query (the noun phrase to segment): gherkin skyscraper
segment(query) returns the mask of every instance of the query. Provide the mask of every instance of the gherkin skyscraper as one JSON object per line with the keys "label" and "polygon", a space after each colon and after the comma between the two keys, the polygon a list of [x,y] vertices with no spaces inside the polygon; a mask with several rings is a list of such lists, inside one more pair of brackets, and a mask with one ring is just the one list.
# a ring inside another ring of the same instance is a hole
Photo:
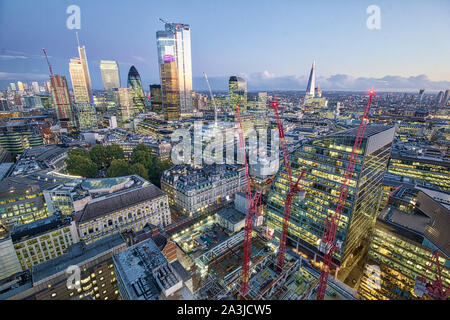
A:
{"label": "gherkin skyscraper", "polygon": [[130,69],[128,75],[128,86],[131,90],[132,97],[133,103],[134,113],[140,113],[145,112],[145,97],[141,82],[141,79],[139,74],[137,70],[133,65]]}

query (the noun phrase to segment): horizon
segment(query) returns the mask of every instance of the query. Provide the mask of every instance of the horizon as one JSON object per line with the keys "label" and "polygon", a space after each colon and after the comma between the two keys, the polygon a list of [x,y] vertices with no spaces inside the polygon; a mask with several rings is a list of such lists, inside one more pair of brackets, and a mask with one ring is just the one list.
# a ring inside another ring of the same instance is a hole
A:
{"label": "horizon", "polygon": [[[352,1],[344,6],[328,1],[326,6],[298,1],[256,1],[230,1],[226,3],[209,3],[199,0],[166,4],[136,0],[132,6],[103,1],[28,1],[0,2],[0,38],[5,39],[0,51],[0,87],[5,88],[11,82],[41,82],[49,79],[48,68],[41,50],[45,46],[55,73],[65,76],[70,84],[68,66],[70,58],[77,56],[75,30],[79,33],[81,45],[85,46],[94,90],[102,90],[99,60],[118,60],[122,86],[125,86],[129,68],[134,65],[141,76],[144,90],[148,91],[150,84],[159,83],[155,32],[164,28],[163,24],[157,21],[158,17],[189,24],[191,28],[193,79],[193,91],[208,90],[202,74],[207,73],[214,91],[226,90],[231,74],[246,78],[249,91],[305,90],[312,61],[316,60],[317,86],[326,91],[364,91],[372,87],[378,91],[395,92],[413,92],[423,88],[428,92],[450,89],[450,62],[448,56],[450,45],[445,39],[450,30],[446,12],[450,12],[450,4],[440,0],[429,1],[425,5],[420,1],[400,2],[377,1],[381,11],[381,29],[370,31],[366,25],[368,1]],[[81,29],[68,30],[66,8],[73,3],[81,8]],[[19,25],[13,19],[15,10],[20,10],[22,19]],[[294,20],[295,12],[303,12],[301,21]],[[327,19],[335,19],[339,24],[324,25]],[[284,57],[291,52],[295,52],[295,58],[290,60]],[[50,15],[53,19],[42,20],[42,14]]]}

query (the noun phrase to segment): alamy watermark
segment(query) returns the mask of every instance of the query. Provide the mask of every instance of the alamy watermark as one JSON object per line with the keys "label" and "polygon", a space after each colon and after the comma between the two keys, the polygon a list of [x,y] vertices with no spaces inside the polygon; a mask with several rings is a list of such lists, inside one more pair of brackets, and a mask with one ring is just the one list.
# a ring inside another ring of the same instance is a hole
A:
{"label": "alamy watermark", "polygon": [[81,10],[79,6],[75,5],[71,5],[67,7],[66,12],[69,16],[66,21],[66,25],[69,30],[77,29],[81,29]]}
{"label": "alamy watermark", "polygon": [[[188,164],[197,166],[215,164],[244,164],[244,152],[239,140],[239,129],[235,127],[203,126],[203,120],[194,122],[193,130],[183,129],[177,129],[171,135],[171,140],[173,147],[171,153],[171,159],[174,165],[183,164]],[[279,134],[277,129],[270,130],[270,145],[269,143],[268,130],[264,129],[255,130],[251,124],[243,133],[245,137],[245,149],[248,156],[248,164],[252,167],[257,167],[261,175],[266,176],[276,174],[279,166]]]}
{"label": "alamy watermark", "polygon": [[381,28],[381,10],[379,6],[375,5],[371,5],[367,7],[366,12],[369,16],[366,21],[366,25],[369,30],[380,30]]}

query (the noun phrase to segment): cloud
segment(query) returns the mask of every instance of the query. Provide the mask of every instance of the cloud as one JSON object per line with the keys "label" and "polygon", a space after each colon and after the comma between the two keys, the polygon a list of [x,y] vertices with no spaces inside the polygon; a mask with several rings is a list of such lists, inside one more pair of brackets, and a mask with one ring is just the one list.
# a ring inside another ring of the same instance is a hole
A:
{"label": "cloud", "polygon": [[[316,77],[316,85],[324,90],[363,91],[372,88],[377,90],[398,91],[414,91],[423,88],[429,90],[441,90],[450,88],[450,81],[432,81],[426,75],[422,75],[406,77],[388,75],[380,78],[370,77],[355,77],[345,74],[336,74],[328,77]],[[266,70],[265,71],[251,74],[241,74],[239,75],[247,80],[248,90],[306,90],[308,80],[306,76],[289,75],[283,76],[278,76]],[[214,90],[227,90],[228,77],[222,76],[217,77],[208,77]],[[204,79],[199,77],[194,79],[194,85],[197,90],[206,90],[207,88]]]}
{"label": "cloud", "polygon": [[[24,52],[6,49],[1,49],[0,52],[0,60],[15,60],[17,59],[22,60],[29,59],[42,58],[44,57],[43,53],[41,54],[29,54]],[[47,57],[51,58],[51,55]]]}
{"label": "cloud", "polygon": [[49,75],[47,74],[24,73],[18,73],[0,72],[0,80],[24,81],[30,81],[45,80],[49,80]]}

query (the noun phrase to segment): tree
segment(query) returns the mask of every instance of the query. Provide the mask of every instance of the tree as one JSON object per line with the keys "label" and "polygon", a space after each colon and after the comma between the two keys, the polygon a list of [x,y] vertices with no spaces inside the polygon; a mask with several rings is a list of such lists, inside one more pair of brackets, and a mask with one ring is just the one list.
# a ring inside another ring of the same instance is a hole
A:
{"label": "tree", "polygon": [[101,145],[94,145],[89,152],[90,157],[93,162],[97,164],[98,168],[104,168],[106,167],[108,162],[107,159],[108,157],[107,152],[107,148]]}
{"label": "tree", "polygon": [[126,160],[120,159],[118,160],[112,160],[111,164],[108,169],[106,173],[107,178],[108,177],[118,177],[125,176],[129,175],[130,170],[130,166],[128,162]]}
{"label": "tree", "polygon": [[129,170],[129,174],[134,174],[138,175],[147,180],[149,179],[148,174],[148,170],[140,163],[134,163],[136,164],[132,164]]}
{"label": "tree", "polygon": [[66,160],[67,170],[69,174],[80,176],[88,178],[94,178],[98,170],[97,165],[88,157],[75,154],[70,156]]}
{"label": "tree", "polygon": [[69,157],[74,156],[90,157],[89,156],[89,151],[88,151],[84,149],[78,148],[72,148],[68,150],[68,155]]}
{"label": "tree", "polygon": [[119,160],[124,159],[124,153],[121,147],[117,144],[113,144],[106,147],[106,151],[108,164],[109,166],[111,164],[113,160]]}

